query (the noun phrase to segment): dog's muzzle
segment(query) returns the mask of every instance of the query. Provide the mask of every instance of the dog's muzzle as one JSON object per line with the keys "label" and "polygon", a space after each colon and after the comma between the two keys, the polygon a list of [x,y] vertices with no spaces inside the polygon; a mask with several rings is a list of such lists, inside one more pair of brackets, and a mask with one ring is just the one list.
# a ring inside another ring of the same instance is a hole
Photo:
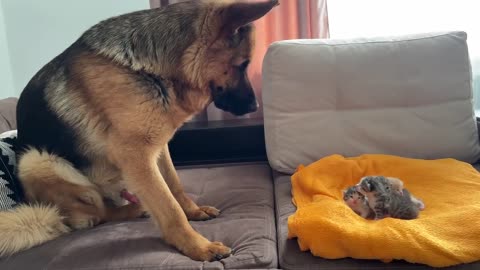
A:
{"label": "dog's muzzle", "polygon": [[224,89],[220,87],[211,86],[213,101],[216,107],[220,109],[231,113],[234,115],[239,116],[243,115],[257,111],[259,106],[252,88],[251,87],[234,89]]}

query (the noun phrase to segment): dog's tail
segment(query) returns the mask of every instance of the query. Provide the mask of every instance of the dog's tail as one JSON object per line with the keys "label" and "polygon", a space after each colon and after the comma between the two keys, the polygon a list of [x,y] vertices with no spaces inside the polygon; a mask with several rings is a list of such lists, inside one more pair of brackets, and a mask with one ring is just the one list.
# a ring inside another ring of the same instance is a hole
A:
{"label": "dog's tail", "polygon": [[62,217],[56,207],[44,205],[21,205],[11,210],[5,211],[0,211],[0,257],[10,256],[16,253],[30,248],[58,237],[70,231],[68,227],[62,222]]}

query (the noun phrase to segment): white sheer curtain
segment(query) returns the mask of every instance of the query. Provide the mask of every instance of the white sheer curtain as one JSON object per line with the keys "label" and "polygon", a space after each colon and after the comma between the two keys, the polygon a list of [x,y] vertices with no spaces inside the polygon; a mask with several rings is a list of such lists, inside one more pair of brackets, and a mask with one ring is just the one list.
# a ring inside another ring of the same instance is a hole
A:
{"label": "white sheer curtain", "polygon": [[330,38],[338,38],[366,36],[391,35],[448,30],[461,30],[467,32],[468,38],[469,52],[471,59],[473,74],[473,82],[475,102],[475,108],[480,114],[480,19],[480,1],[472,0],[367,0],[360,1],[344,0],[329,0],[328,5],[330,33]]}

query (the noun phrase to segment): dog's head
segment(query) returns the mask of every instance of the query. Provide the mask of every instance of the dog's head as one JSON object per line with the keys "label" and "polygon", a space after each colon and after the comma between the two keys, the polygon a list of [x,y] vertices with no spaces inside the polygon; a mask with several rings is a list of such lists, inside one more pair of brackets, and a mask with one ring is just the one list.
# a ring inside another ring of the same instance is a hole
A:
{"label": "dog's head", "polygon": [[252,22],[262,17],[278,4],[278,0],[265,1],[259,2],[231,1],[206,1],[202,6],[205,15],[199,17],[203,21],[198,24],[198,33],[199,37],[195,43],[188,48],[182,60],[185,74],[192,76],[197,80],[196,84],[209,89],[212,100],[216,107],[236,115],[242,115],[256,111],[258,106],[254,91],[247,76],[247,70],[251,59],[254,46],[254,29]]}

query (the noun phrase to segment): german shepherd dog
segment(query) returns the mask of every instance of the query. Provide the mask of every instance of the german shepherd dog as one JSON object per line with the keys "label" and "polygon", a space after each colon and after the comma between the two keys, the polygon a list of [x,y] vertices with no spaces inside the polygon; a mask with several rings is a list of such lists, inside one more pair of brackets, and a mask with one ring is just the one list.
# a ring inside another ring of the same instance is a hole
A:
{"label": "german shepherd dog", "polygon": [[[194,230],[187,220],[206,220],[219,216],[219,210],[210,206],[197,206],[184,192],[170,157],[167,144],[179,127],[212,102],[219,108],[235,115],[241,115],[254,112],[258,104],[246,74],[254,43],[252,22],[268,13],[279,1],[249,2],[208,0],[182,2],[161,8],[135,12],[111,18],[94,25],[67,49],[42,68],[31,80],[21,94],[17,110],[18,134],[18,176],[23,186],[28,203],[34,205],[21,207],[9,214],[17,217],[9,220],[42,220],[36,225],[26,224],[31,230],[22,230],[18,224],[5,224],[0,249],[3,255],[12,254],[49,240],[70,230],[88,228],[105,221],[133,219],[147,212],[163,232],[164,240],[193,260],[210,261],[229,256],[232,250],[218,242],[211,242]],[[119,195],[125,188],[138,196],[141,204],[127,204]]]}

